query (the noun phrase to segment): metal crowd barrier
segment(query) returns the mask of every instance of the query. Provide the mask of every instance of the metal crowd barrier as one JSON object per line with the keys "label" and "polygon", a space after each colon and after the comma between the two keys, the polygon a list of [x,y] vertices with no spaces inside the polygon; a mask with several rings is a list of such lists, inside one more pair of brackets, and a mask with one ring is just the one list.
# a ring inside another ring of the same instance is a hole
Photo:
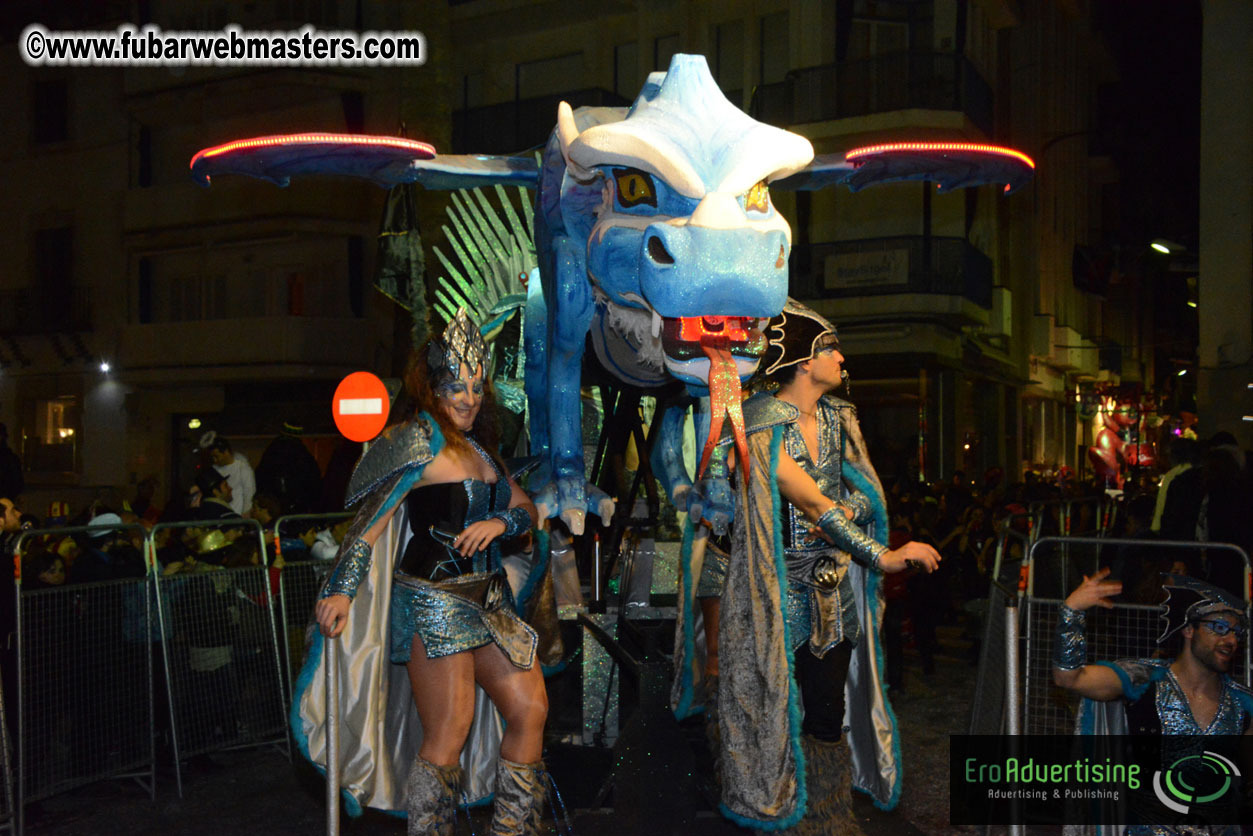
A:
{"label": "metal crowd barrier", "polygon": [[16,832],[17,822],[14,794],[11,746],[11,740],[8,730],[8,718],[3,689],[0,686],[0,772],[2,772],[3,792],[0,797],[0,831]]}
{"label": "metal crowd barrier", "polygon": [[1032,526],[1028,515],[1013,515],[999,521],[995,552],[985,612],[974,696],[972,701],[969,734],[1000,734],[1004,730],[1006,698],[1005,684],[1008,680],[1006,648],[1006,618],[1017,611],[1006,607],[1016,602],[1021,566],[1030,546]]}
{"label": "metal crowd barrier", "polygon": [[[1092,661],[1152,657],[1157,653],[1156,639],[1161,629],[1159,618],[1160,585],[1156,585],[1157,593],[1152,595],[1158,572],[1178,560],[1208,567],[1209,580],[1226,579],[1222,585],[1250,600],[1250,557],[1240,548],[1231,544],[1170,541],[1045,537],[1031,545],[1027,565],[1027,588],[1023,595],[1020,624],[1023,671],[1021,702],[1010,704],[1020,714],[1022,734],[1067,734],[1073,732],[1078,696],[1052,685],[1051,653],[1058,608],[1070,590],[1057,581],[1068,566],[1088,576],[1104,565],[1122,564],[1126,578],[1137,573],[1144,584],[1125,584],[1122,597],[1130,600],[1140,588],[1154,602],[1125,600],[1110,609],[1092,607],[1087,620],[1088,658]],[[1243,655],[1232,668],[1231,676],[1249,686],[1253,670],[1250,644],[1245,641]]]}
{"label": "metal crowd barrier", "polygon": [[[17,775],[14,807],[18,834],[23,830],[23,808],[27,803],[104,779],[134,778],[155,798],[155,765],[152,657],[147,629],[151,619],[143,530],[139,525],[116,525],[106,527],[76,527],[22,532],[14,546],[17,628]],[[38,578],[22,579],[23,556],[31,560],[39,554],[25,552],[29,548],[55,551],[64,538],[76,535],[81,549],[75,561],[96,560],[114,562],[113,571],[134,571],[133,578],[39,588]],[[82,535],[105,531],[114,538],[128,532],[139,545],[126,550],[88,552],[93,542]]]}
{"label": "metal crowd barrier", "polygon": [[[182,760],[211,752],[273,745],[290,758],[283,671],[279,653],[273,591],[262,528],[254,519],[231,519],[157,524],[148,535],[155,557],[169,545],[156,546],[167,530],[171,538],[182,531],[212,546],[213,562],[206,565],[203,550],[199,560],[170,561],[154,575],[159,633],[171,637],[162,647],[178,794],[182,797]],[[205,542],[219,531],[222,535],[217,542]]]}
{"label": "metal crowd barrier", "polygon": [[326,529],[353,516],[349,511],[330,514],[311,514],[289,515],[277,519],[271,535],[276,564],[281,566],[278,578],[280,608],[279,619],[282,648],[286,662],[284,666],[284,683],[286,699],[289,703],[293,693],[293,684],[302,664],[306,629],[310,623],[317,594],[332,565],[332,560],[314,558],[310,548],[299,536],[312,529]]}

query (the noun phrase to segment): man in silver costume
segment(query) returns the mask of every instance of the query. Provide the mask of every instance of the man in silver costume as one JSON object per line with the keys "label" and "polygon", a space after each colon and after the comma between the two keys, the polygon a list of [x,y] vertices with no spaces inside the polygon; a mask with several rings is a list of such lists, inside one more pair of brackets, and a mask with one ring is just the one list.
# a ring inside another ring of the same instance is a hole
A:
{"label": "man in silver costume", "polygon": [[791,300],[767,328],[768,345],[760,367],[779,390],[752,396],[743,406],[751,467],[746,486],[739,492],[731,554],[720,609],[720,672],[718,691],[723,813],[743,826],[771,829],[796,826],[792,833],[860,833],[850,808],[850,781],[888,810],[899,800],[901,776],[899,742],[880,676],[883,661],[878,635],[882,609],[880,576],[915,566],[932,572],[941,558],[931,547],[915,541],[889,551],[883,491],[867,456],[853,405],[832,395],[843,379],[835,327],[811,310]]}
{"label": "man in silver costume", "polygon": [[440,337],[417,353],[405,382],[419,409],[412,419],[387,429],[359,461],[349,486],[348,504],[363,500],[317,603],[315,616],[322,635],[315,635],[294,699],[293,727],[300,749],[317,764],[325,763],[325,697],[319,697],[324,640],[339,637],[344,739],[350,742],[341,765],[350,814],[364,806],[407,811],[408,833],[453,836],[457,803],[495,793],[493,836],[538,835],[545,792],[541,742],[547,707],[534,630],[521,620],[501,565],[499,541],[529,532],[536,518],[534,505],[506,473],[496,454],[486,348],[477,325],[461,310]]}
{"label": "man in silver costume", "polygon": [[[1163,587],[1167,596],[1160,609],[1164,628],[1157,640],[1160,645],[1178,633],[1183,645],[1175,658],[1126,659],[1088,663],[1086,656],[1086,613],[1092,606],[1114,607],[1110,598],[1122,592],[1122,583],[1109,579],[1110,569],[1104,568],[1082,582],[1061,604],[1053,653],[1053,678],[1056,685],[1075,691],[1085,698],[1079,714],[1078,732],[1088,734],[1179,735],[1183,736],[1252,734],[1253,692],[1229,676],[1239,647],[1249,628],[1247,605],[1227,591],[1191,577],[1163,574]],[[1197,834],[1239,834],[1240,827],[1137,825],[1127,829],[1128,834],[1159,836]]]}

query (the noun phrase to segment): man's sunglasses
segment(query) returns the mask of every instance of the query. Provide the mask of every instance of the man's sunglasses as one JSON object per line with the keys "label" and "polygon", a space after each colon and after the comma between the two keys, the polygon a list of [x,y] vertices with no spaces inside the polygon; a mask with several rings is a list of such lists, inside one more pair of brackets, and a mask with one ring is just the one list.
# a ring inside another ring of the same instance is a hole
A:
{"label": "man's sunglasses", "polygon": [[1248,634],[1248,625],[1239,623],[1234,624],[1225,620],[1217,619],[1219,620],[1201,620],[1196,622],[1205,626],[1210,632],[1217,636],[1222,637],[1234,632],[1238,639],[1242,639]]}

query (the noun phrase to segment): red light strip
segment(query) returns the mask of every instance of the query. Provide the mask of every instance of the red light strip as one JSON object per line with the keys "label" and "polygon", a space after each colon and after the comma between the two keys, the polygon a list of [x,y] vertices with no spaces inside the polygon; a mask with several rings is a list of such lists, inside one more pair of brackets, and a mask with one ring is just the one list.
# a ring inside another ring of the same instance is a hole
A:
{"label": "red light strip", "polygon": [[237,140],[202,150],[193,156],[190,163],[192,168],[200,158],[207,158],[242,149],[288,145],[328,143],[381,146],[410,151],[427,159],[435,155],[435,148],[428,143],[397,137],[344,134],[324,133],[305,133],[307,134],[276,135]]}
{"label": "red light strip", "polygon": [[905,151],[937,152],[952,151],[960,151],[1002,155],[1012,157],[1023,162],[1031,168],[1035,169],[1035,163],[1030,157],[1014,149],[986,144],[947,142],[900,142],[861,147],[846,152],[846,161],[851,162],[859,158],[878,154]]}

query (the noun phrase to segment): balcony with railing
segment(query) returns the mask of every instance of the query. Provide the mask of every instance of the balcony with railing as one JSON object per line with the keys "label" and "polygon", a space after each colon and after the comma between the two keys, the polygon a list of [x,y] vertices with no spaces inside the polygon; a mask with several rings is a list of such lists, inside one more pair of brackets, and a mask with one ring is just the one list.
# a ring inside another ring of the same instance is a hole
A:
{"label": "balcony with railing", "polygon": [[92,309],[91,288],[79,286],[57,291],[32,287],[0,290],[0,334],[7,336],[16,336],[84,332],[92,330]]}
{"label": "balcony with railing", "polygon": [[794,246],[791,255],[791,295],[803,299],[846,299],[909,294],[938,295],[967,300],[980,308],[990,311],[992,307],[993,268],[991,259],[964,239],[952,237],[897,236]]}
{"label": "balcony with railing", "polygon": [[630,106],[630,100],[602,88],[586,88],[566,92],[478,107],[458,110],[453,113],[453,153],[508,154],[545,144],[556,122],[558,104],[565,100],[573,108],[584,106]]}
{"label": "balcony with railing", "polygon": [[137,304],[121,334],[119,362],[133,372],[175,368],[196,369],[259,367],[259,357],[270,367],[334,368],[369,365],[377,342],[376,323],[361,316],[363,285],[359,276],[354,280],[346,265],[328,260],[326,264],[291,268],[275,265],[212,275],[150,275],[142,268],[137,288]]}
{"label": "balcony with railing", "polygon": [[783,81],[762,85],[754,91],[751,108],[753,117],[768,123],[787,126],[910,109],[919,109],[962,112],[984,135],[991,136],[993,127],[993,104],[991,87],[966,57],[956,53],[915,51],[890,54],[791,71]]}

